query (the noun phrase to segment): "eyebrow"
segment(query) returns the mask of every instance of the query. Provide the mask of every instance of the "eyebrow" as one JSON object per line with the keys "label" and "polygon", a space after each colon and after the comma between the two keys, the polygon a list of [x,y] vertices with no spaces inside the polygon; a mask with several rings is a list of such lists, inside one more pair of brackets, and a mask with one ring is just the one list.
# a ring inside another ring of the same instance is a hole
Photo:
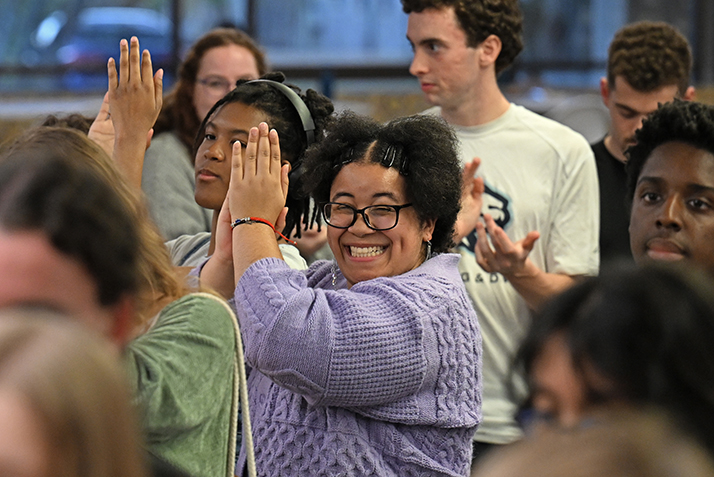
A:
{"label": "eyebrow", "polygon": [[620,109],[624,110],[626,112],[631,114],[642,115],[648,115],[655,111],[657,109],[650,111],[640,111],[629,106],[621,103],[615,102],[615,106]]}
{"label": "eyebrow", "polygon": [[[228,131],[233,135],[238,134],[242,134],[249,135],[249,131],[248,131],[241,129],[235,129]],[[213,120],[211,120],[206,123],[205,128],[206,129],[210,128],[208,127],[216,128],[216,127]]]}
{"label": "eyebrow", "polygon": [[[687,189],[693,192],[701,192],[714,193],[714,187],[696,183],[687,183]],[[663,178],[654,176],[643,176],[638,179],[636,186],[638,186],[643,183],[648,183],[656,185],[662,185],[665,181]]]}
{"label": "eyebrow", "polygon": [[617,103],[616,101],[615,106],[617,107],[631,113],[635,114],[639,114],[641,113],[637,110],[631,107],[621,103]]}
{"label": "eyebrow", "polygon": [[[428,43],[442,43],[443,45],[443,40],[442,40],[438,38],[426,38],[419,41],[418,44],[421,45]],[[414,45],[414,42],[410,39],[408,35],[406,35],[406,38],[410,44]]]}
{"label": "eyebrow", "polygon": [[[379,192],[372,195],[372,199],[384,198],[388,198],[398,202],[397,197],[391,192]],[[338,199],[345,197],[350,198],[354,198],[353,194],[346,192],[339,192],[331,199],[334,201]]]}

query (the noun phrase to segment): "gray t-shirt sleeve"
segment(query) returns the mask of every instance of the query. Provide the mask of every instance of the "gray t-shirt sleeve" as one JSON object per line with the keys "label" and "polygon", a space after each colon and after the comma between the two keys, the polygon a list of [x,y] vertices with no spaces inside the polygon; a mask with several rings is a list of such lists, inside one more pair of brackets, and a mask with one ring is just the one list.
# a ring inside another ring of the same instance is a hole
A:
{"label": "gray t-shirt sleeve", "polygon": [[142,180],[142,187],[152,217],[167,241],[182,235],[210,231],[212,212],[199,206],[194,200],[195,182],[194,170],[188,151],[173,133],[168,132],[157,135],[146,152]]}

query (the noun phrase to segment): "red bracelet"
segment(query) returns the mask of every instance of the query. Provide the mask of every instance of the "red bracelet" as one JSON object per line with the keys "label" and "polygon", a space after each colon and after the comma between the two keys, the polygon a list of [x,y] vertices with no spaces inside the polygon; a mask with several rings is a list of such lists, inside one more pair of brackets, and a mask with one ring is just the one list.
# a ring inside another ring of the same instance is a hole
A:
{"label": "red bracelet", "polygon": [[267,225],[278,235],[289,243],[293,245],[297,245],[296,242],[292,241],[280,232],[275,229],[274,225],[270,222],[264,219],[257,217],[245,217],[243,218],[235,219],[231,225],[232,229],[241,224],[260,223]]}

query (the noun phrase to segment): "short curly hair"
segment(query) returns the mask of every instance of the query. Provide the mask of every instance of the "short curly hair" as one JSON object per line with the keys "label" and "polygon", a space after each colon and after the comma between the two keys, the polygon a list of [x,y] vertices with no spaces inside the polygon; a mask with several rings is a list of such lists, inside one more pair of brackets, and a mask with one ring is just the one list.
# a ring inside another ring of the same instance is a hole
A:
{"label": "short curly hair", "polygon": [[490,34],[496,35],[502,43],[502,48],[495,65],[497,75],[511,65],[523,48],[522,33],[522,16],[517,0],[401,0],[404,12],[408,14],[412,12],[419,13],[426,9],[442,9],[453,8],[460,26],[467,36],[467,46],[476,47],[484,41]]}
{"label": "short curly hair", "polygon": [[451,127],[438,116],[420,115],[398,118],[383,125],[371,119],[348,111],[341,114],[327,129],[328,139],[308,149],[305,159],[305,186],[318,204],[328,202],[333,181],[343,166],[353,162],[367,162],[397,168],[406,182],[406,194],[422,223],[430,219],[435,219],[435,227],[432,236],[432,250],[436,253],[447,252],[453,245],[454,226],[460,207],[462,177],[460,163],[457,152],[457,139]]}
{"label": "short curly hair", "polygon": [[697,102],[677,100],[662,105],[644,121],[642,127],[636,131],[635,136],[636,144],[627,149],[628,162],[626,166],[628,178],[628,201],[632,201],[637,181],[644,166],[654,149],[665,143],[676,141],[685,143],[714,154],[714,107]]}
{"label": "short curly hair", "polygon": [[625,26],[617,32],[608,50],[607,78],[611,88],[614,88],[616,76],[620,76],[636,90],[642,92],[650,92],[663,86],[678,85],[679,95],[684,95],[689,85],[692,65],[692,55],[688,41],[678,30],[664,22],[642,21]]}

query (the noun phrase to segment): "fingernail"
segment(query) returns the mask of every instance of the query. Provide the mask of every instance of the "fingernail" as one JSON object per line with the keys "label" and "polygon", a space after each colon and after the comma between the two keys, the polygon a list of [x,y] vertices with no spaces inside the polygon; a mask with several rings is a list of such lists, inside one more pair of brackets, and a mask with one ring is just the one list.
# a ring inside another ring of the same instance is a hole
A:
{"label": "fingernail", "polygon": [[258,135],[258,129],[254,127],[250,130],[249,134],[250,138],[256,138]]}
{"label": "fingernail", "polygon": [[159,69],[157,72],[157,76],[159,79],[163,79],[164,71],[163,69]]}

